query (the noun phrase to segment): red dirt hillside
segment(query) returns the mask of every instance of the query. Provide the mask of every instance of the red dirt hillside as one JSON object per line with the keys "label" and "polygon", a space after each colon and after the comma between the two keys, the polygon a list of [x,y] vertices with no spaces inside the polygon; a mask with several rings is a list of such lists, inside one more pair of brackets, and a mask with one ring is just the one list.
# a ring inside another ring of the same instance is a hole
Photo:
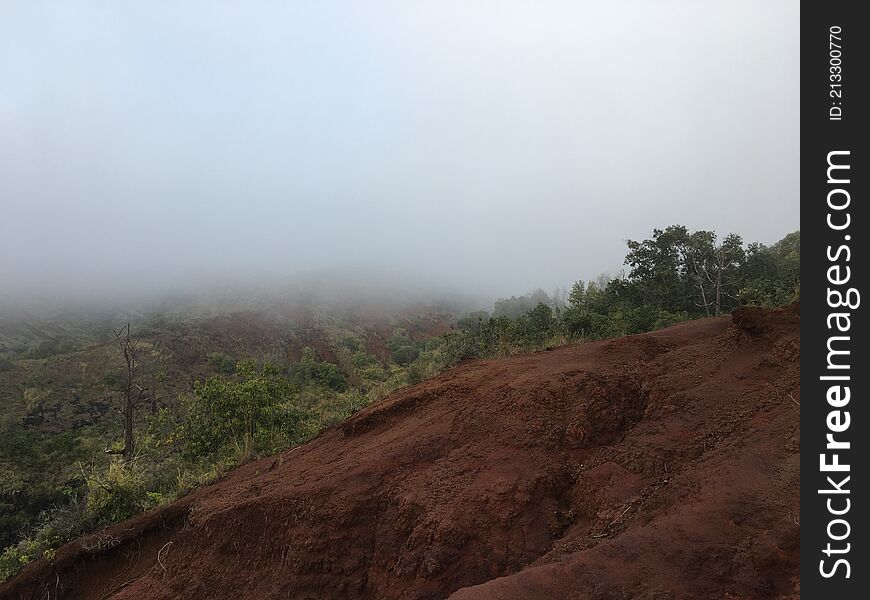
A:
{"label": "red dirt hillside", "polygon": [[799,305],[777,310],[743,309],[732,316],[688,322],[649,334],[573,346],[498,360],[468,362],[420,385],[397,392],[302,447],[248,465],[172,504],[59,548],[53,562],[38,561],[0,588],[1,598],[128,599],[306,599],[323,598],[501,600],[565,598],[616,599],[798,598]]}

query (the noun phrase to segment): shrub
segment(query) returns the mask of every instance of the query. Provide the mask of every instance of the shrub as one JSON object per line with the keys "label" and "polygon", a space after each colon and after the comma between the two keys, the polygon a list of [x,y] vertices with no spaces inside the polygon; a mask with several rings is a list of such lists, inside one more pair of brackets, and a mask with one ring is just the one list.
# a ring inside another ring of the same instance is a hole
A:
{"label": "shrub", "polygon": [[417,349],[409,345],[395,347],[391,352],[393,361],[400,366],[406,366],[418,358],[419,352]]}
{"label": "shrub", "polygon": [[55,339],[53,340],[44,340],[27,351],[25,357],[32,359],[42,359],[51,357],[56,355],[70,353],[78,350],[78,346],[70,340],[64,339]]}
{"label": "shrub", "polygon": [[407,372],[408,384],[413,385],[420,383],[425,377],[423,369],[420,364],[414,363],[409,366]]}
{"label": "shrub", "polygon": [[56,547],[92,529],[96,524],[95,515],[89,510],[87,501],[78,495],[73,495],[67,503],[61,506],[52,508],[44,513],[34,536],[35,541],[43,548],[47,549]]}
{"label": "shrub", "polygon": [[411,340],[406,329],[397,329],[394,334],[386,344],[390,351],[392,359],[397,365],[404,366],[408,365],[418,358],[420,351]]}
{"label": "shrub", "polygon": [[239,366],[239,381],[227,381],[217,377],[195,383],[195,396],[189,407],[188,419],[184,427],[186,442],[186,452],[189,457],[209,455],[227,446],[234,446],[238,453],[250,454],[244,450],[253,446],[264,448],[272,444],[275,437],[284,437],[298,420],[298,414],[292,402],[294,396],[292,388],[287,380],[280,376],[276,368],[266,364],[259,372],[250,362]]}
{"label": "shrub", "polygon": [[102,382],[109,388],[113,390],[120,390],[124,388],[126,381],[126,373],[119,370],[113,370],[106,373],[102,378]]}
{"label": "shrub", "polygon": [[236,372],[237,364],[236,360],[225,354],[218,352],[209,353],[209,362],[218,372],[226,374],[232,374]]}
{"label": "shrub", "polygon": [[31,540],[25,540],[16,545],[6,548],[0,556],[0,581],[4,581],[21,571],[26,564],[36,557],[36,553]]}
{"label": "shrub", "polygon": [[300,362],[290,366],[290,374],[294,381],[301,387],[308,385],[319,385],[335,391],[341,392],[347,389],[347,381],[337,366],[331,363],[320,361],[316,359],[314,352],[311,348],[305,347]]}
{"label": "shrub", "polygon": [[114,522],[123,520],[146,508],[148,504],[145,486],[145,479],[143,471],[134,464],[126,465],[119,461],[113,461],[103,475],[94,470],[86,477],[88,486],[87,507],[99,522]]}
{"label": "shrub", "polygon": [[342,347],[353,353],[364,351],[364,343],[358,338],[350,336],[342,338],[341,343]]}
{"label": "shrub", "polygon": [[54,549],[92,529],[96,525],[94,515],[88,510],[86,502],[77,496],[73,496],[67,504],[47,510],[41,516],[40,523],[32,533],[17,544],[6,548],[0,556],[0,582],[16,574],[29,562],[41,556],[51,560],[54,554]]}

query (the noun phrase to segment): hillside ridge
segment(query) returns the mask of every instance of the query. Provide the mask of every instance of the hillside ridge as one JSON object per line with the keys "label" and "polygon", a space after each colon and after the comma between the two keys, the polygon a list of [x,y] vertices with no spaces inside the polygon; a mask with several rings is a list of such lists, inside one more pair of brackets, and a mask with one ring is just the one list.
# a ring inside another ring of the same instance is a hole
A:
{"label": "hillside ridge", "polygon": [[690,321],[647,334],[573,345],[504,359],[468,361],[418,385],[398,391],[296,449],[253,462],[171,504],[62,546],[51,561],[40,559],[0,587],[0,598],[164,599],[175,598],[394,598],[398,599],[645,598],[789,598],[798,596],[799,368],[799,304],[777,309],[739,309],[731,316]]}

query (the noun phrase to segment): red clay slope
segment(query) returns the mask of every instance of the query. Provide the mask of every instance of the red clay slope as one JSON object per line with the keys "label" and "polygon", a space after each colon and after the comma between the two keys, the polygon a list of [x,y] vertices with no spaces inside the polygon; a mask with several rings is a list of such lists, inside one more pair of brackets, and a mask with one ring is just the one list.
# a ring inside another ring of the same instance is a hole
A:
{"label": "red clay slope", "polygon": [[0,589],[2,598],[133,599],[205,598],[538,599],[798,598],[799,306],[776,311],[742,310],[732,316],[684,323],[652,334],[564,347],[527,356],[469,362],[366,409],[301,448],[251,464],[173,504],[61,548],[52,564],[40,560]]}

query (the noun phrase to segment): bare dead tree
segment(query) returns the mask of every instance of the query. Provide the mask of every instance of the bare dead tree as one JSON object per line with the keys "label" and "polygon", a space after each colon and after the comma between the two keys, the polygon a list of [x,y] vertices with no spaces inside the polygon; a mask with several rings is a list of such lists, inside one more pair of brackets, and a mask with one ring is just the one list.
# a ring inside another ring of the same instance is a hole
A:
{"label": "bare dead tree", "polygon": [[710,307],[710,303],[708,299],[703,278],[701,277],[702,271],[707,277],[708,280],[710,278],[705,265],[700,265],[698,260],[693,260],[690,262],[695,273],[695,280],[701,295],[702,304],[696,304],[696,305],[705,309],[706,315],[707,317],[711,316]]}
{"label": "bare dead tree", "polygon": [[709,247],[700,252],[696,251],[684,253],[684,260],[691,268],[694,273],[694,280],[701,297],[701,303],[696,305],[704,309],[708,317],[713,315],[720,316],[722,311],[723,295],[733,299],[734,296],[727,292],[725,277],[729,270],[738,265],[741,258],[735,252],[733,235],[716,244],[715,237]]}
{"label": "bare dead tree", "polygon": [[122,412],[124,419],[124,445],[121,451],[106,449],[106,453],[123,455],[124,461],[128,463],[132,461],[134,454],[134,444],[133,433],[135,408],[143,399],[149,390],[137,384],[137,373],[140,366],[140,352],[139,348],[140,338],[132,336],[130,324],[128,321],[123,327],[113,332],[126,365],[126,376],[122,402]]}
{"label": "bare dead tree", "polygon": [[722,298],[724,294],[730,296],[723,288],[724,282],[723,278],[728,269],[737,263],[733,257],[728,254],[724,243],[714,246],[713,263],[714,274],[711,276],[706,265],[703,265],[703,273],[711,285],[715,293],[714,300],[715,316],[721,315]]}

